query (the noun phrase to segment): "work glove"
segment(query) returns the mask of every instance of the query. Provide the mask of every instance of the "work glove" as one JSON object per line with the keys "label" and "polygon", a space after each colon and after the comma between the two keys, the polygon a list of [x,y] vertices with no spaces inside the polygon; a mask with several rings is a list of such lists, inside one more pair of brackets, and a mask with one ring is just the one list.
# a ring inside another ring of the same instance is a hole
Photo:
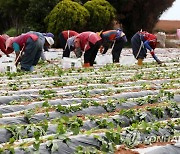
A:
{"label": "work glove", "polygon": [[151,52],[150,50],[150,53],[154,59],[153,55],[154,57],[155,54],[153,49]]}
{"label": "work glove", "polygon": [[162,64],[162,62],[158,59],[153,50],[150,52],[152,56],[156,61],[158,64]]}
{"label": "work glove", "polygon": [[160,64],[164,63],[158,59],[156,62],[159,64]]}
{"label": "work glove", "polygon": [[162,64],[162,62],[155,56],[157,55],[153,55],[153,57],[156,61],[158,64]]}

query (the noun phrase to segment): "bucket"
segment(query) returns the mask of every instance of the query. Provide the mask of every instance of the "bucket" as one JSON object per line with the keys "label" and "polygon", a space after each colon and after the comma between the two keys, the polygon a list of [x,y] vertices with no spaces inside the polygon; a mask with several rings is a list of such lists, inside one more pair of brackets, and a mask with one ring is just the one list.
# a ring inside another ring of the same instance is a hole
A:
{"label": "bucket", "polygon": [[102,54],[98,55],[97,55],[95,60],[97,65],[104,65],[108,64],[113,63],[112,60],[112,55]]}
{"label": "bucket", "polygon": [[62,67],[63,69],[76,68],[81,68],[82,67],[81,58],[76,59],[74,58],[63,57],[62,62]]}
{"label": "bucket", "polygon": [[180,41],[180,29],[177,29],[177,36]]}
{"label": "bucket", "polygon": [[17,71],[16,68],[14,60],[14,58],[10,57],[2,56],[0,59],[0,72],[16,72]]}

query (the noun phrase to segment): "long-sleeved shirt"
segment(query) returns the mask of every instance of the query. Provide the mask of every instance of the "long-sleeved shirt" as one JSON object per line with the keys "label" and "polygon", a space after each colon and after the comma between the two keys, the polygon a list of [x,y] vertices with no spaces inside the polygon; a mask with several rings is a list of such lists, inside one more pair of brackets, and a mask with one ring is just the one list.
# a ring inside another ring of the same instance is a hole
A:
{"label": "long-sleeved shirt", "polygon": [[112,30],[104,31],[101,35],[102,39],[106,40],[107,41],[112,41],[117,40],[121,38],[125,41],[123,42],[127,42],[127,39],[124,32],[120,29],[116,29],[118,30]]}
{"label": "long-sleeved shirt", "polygon": [[61,32],[64,37],[65,41],[66,40],[71,37],[74,36],[79,35],[77,34],[80,34],[75,31],[71,30],[66,30],[68,31],[63,31]]}
{"label": "long-sleeved shirt", "polygon": [[155,47],[156,49],[157,40],[156,36],[147,32],[139,32],[141,39],[143,42],[144,47],[150,51],[150,53],[154,59],[158,62],[160,62],[160,61],[157,57],[154,52]]}
{"label": "long-sleeved shirt", "polygon": [[93,32],[83,32],[79,34],[78,34],[75,39],[74,42],[74,46],[75,48],[79,48],[80,47],[82,51],[86,51],[90,49],[90,47],[89,42],[93,44],[94,44],[102,39],[99,35]]}
{"label": "long-sleeved shirt", "polygon": [[157,40],[156,36],[147,32],[139,32],[141,39],[143,42],[145,48],[151,51],[155,49],[156,48]]}
{"label": "long-sleeved shirt", "polygon": [[32,38],[35,42],[38,38],[38,36],[34,34],[30,33],[25,33],[27,34],[23,34],[19,36],[14,38],[13,41],[13,48],[15,52],[20,52],[18,51],[22,50],[25,45],[28,38]]}

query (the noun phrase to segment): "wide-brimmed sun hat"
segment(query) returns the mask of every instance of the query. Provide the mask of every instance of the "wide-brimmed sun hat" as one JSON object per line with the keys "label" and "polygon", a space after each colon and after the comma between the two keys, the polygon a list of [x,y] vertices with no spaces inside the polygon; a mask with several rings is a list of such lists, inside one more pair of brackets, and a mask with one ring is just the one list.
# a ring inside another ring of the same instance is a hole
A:
{"label": "wide-brimmed sun hat", "polygon": [[51,47],[54,43],[54,41],[52,37],[45,37],[46,40]]}

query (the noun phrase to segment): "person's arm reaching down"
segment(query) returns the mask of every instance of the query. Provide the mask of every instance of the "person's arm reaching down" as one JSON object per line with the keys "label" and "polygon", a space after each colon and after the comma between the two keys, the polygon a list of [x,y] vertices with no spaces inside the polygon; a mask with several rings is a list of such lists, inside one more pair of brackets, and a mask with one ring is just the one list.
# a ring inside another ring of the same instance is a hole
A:
{"label": "person's arm reaching down", "polygon": [[155,59],[158,64],[161,64],[162,63],[157,57],[154,52],[154,51],[149,44],[149,41],[148,40],[144,42],[145,49],[146,47],[149,51],[150,49],[150,53],[154,59]]}

